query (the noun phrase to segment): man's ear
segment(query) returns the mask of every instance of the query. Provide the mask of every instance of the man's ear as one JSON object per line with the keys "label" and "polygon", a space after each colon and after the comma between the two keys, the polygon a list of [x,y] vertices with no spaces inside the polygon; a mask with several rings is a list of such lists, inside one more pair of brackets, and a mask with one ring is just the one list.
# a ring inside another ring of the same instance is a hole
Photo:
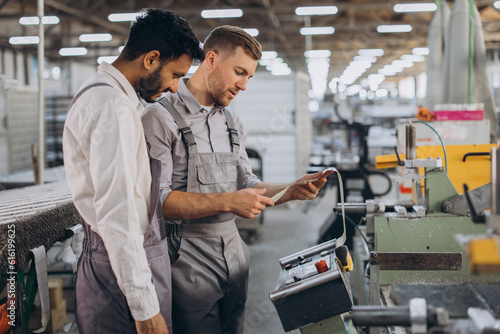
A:
{"label": "man's ear", "polygon": [[145,69],[149,71],[152,70],[156,70],[156,69],[160,63],[160,52],[156,50],[152,50],[145,55],[143,59],[143,65]]}
{"label": "man's ear", "polygon": [[205,57],[205,60],[204,60],[206,64],[208,69],[210,69],[210,70],[214,68],[215,64],[218,60],[218,56],[216,52],[214,51],[208,51]]}

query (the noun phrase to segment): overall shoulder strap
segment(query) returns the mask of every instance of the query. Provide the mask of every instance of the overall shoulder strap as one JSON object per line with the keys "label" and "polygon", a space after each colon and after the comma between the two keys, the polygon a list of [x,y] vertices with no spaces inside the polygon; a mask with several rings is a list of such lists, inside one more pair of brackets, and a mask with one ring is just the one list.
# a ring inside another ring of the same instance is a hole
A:
{"label": "overall shoulder strap", "polygon": [[197,146],[191,129],[186,123],[184,119],[171,103],[165,98],[161,98],[158,102],[167,109],[167,110],[173,117],[175,122],[179,128],[181,132],[183,140],[186,145],[190,150],[192,146]]}
{"label": "overall shoulder strap", "polygon": [[75,95],[68,109],[68,111],[70,110],[73,105],[81,96],[84,93],[91,88],[99,86],[107,86],[112,87],[110,84],[102,82],[96,82],[85,87],[78,92],[77,95]]}
{"label": "overall shoulder strap", "polygon": [[229,132],[230,141],[232,146],[232,150],[235,155],[239,156],[240,148],[239,135],[238,131],[235,127],[233,118],[228,110],[224,108],[224,111]]}

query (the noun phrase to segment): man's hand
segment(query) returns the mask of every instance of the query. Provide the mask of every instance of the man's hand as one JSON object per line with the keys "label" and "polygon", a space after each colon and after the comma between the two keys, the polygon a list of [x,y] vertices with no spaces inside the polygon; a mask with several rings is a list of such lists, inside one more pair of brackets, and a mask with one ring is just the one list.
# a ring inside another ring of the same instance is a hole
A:
{"label": "man's hand", "polygon": [[257,215],[261,214],[261,211],[265,210],[267,206],[273,206],[274,202],[270,198],[262,195],[266,192],[266,188],[260,189],[250,188],[246,188],[229,194],[229,199],[228,204],[230,208],[230,211],[239,216],[245,218],[252,218]]}
{"label": "man's hand", "polygon": [[326,184],[327,180],[327,176],[335,172],[332,170],[326,170],[325,172],[319,171],[314,174],[307,174],[295,181],[298,182],[312,180],[304,184],[296,185],[292,186],[285,194],[279,202],[284,202],[292,200],[310,200],[315,198],[321,188]]}
{"label": "man's hand", "polygon": [[169,332],[167,326],[163,317],[161,313],[159,313],[149,319],[144,321],[135,321],[135,323],[138,334],[168,334]]}

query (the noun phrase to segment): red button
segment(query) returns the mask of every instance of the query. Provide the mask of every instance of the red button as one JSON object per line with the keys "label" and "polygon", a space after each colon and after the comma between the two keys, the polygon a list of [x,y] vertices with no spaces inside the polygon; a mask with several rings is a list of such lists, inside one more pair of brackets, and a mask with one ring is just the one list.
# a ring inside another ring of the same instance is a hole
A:
{"label": "red button", "polygon": [[315,263],[316,268],[318,272],[318,273],[322,273],[327,271],[328,269],[328,267],[325,260],[320,260],[319,262]]}

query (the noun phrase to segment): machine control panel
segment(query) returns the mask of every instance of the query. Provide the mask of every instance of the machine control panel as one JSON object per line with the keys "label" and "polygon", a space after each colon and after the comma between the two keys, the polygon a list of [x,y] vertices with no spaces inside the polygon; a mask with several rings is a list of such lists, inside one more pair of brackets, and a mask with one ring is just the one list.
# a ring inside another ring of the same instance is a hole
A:
{"label": "machine control panel", "polygon": [[281,270],[275,290],[268,295],[276,308],[285,331],[290,331],[312,323],[327,319],[350,310],[352,306],[352,300],[348,275],[340,268],[336,258],[336,239],[324,243],[280,259]]}
{"label": "machine control panel", "polygon": [[[284,284],[285,286],[313,276],[326,271],[331,269],[336,263],[332,263],[335,259],[335,253],[332,257],[329,252],[327,255],[321,256],[321,260],[315,259],[314,262],[312,257],[298,259],[298,261],[294,263],[285,265],[284,268],[286,272],[286,276]],[[321,271],[318,268],[320,263],[325,263],[326,267],[325,271]]]}

